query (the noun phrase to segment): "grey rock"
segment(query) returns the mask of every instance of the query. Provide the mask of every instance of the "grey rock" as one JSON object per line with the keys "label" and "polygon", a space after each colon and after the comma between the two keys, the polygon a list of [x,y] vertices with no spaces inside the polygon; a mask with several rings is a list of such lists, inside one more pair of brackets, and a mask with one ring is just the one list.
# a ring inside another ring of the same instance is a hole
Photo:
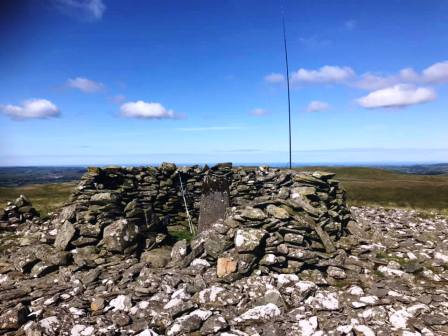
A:
{"label": "grey rock", "polygon": [[171,259],[176,262],[177,262],[181,260],[186,256],[188,252],[188,247],[187,242],[184,238],[183,240],[178,241],[174,244],[172,249],[171,252]]}
{"label": "grey rock", "polygon": [[236,247],[239,252],[250,252],[255,250],[262,244],[263,240],[267,235],[267,231],[260,229],[238,229],[235,234],[234,243]]}
{"label": "grey rock", "polygon": [[141,256],[141,261],[145,263],[150,267],[158,268],[162,268],[166,266],[169,262],[171,258],[170,257],[170,251],[167,249],[161,248],[157,248],[159,249],[154,249],[149,251],[145,251]]}
{"label": "grey rock", "polygon": [[56,248],[62,251],[66,250],[70,242],[74,237],[76,232],[75,228],[72,223],[68,222],[70,221],[65,221],[59,228],[56,237],[54,245]]}
{"label": "grey rock", "polygon": [[104,229],[103,242],[106,249],[111,252],[117,252],[121,253],[124,252],[125,248],[133,244],[137,238],[139,233],[139,230],[137,226],[128,222],[126,219],[120,219],[115,221],[108,226]]}
{"label": "grey rock", "polygon": [[255,221],[261,221],[267,218],[266,214],[260,209],[258,208],[246,207],[241,210],[241,216],[247,219]]}
{"label": "grey rock", "polygon": [[223,316],[219,315],[213,315],[205,321],[200,330],[200,333],[203,335],[214,334],[221,331],[226,329],[228,325],[226,320],[225,320]]}
{"label": "grey rock", "polygon": [[0,315],[0,331],[11,331],[19,329],[27,320],[28,310],[21,302],[14,307],[7,310]]}

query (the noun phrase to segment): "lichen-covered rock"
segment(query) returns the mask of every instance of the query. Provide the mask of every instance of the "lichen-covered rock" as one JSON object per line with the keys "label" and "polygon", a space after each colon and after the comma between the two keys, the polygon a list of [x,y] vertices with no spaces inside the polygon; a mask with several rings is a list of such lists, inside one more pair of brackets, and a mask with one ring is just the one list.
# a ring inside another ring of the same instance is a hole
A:
{"label": "lichen-covered rock", "polygon": [[260,221],[264,220],[266,218],[266,214],[260,209],[259,208],[245,207],[241,212],[241,216],[249,220]]}
{"label": "lichen-covered rock", "polygon": [[235,322],[240,323],[251,321],[263,321],[270,320],[280,315],[281,312],[277,305],[271,303],[267,303],[269,304],[254,307],[248,310],[239,316],[234,319]]}
{"label": "lichen-covered rock", "polygon": [[267,231],[260,229],[238,229],[235,234],[234,243],[236,247],[239,252],[251,252],[255,250],[263,243],[263,239],[267,236]]}
{"label": "lichen-covered rock", "polygon": [[139,228],[134,224],[130,223],[125,219],[120,219],[115,221],[109,225],[104,229],[103,242],[106,249],[111,252],[115,252],[122,253],[124,250],[135,242],[139,234]]}
{"label": "lichen-covered rock", "polygon": [[92,205],[93,204],[105,205],[117,202],[119,199],[117,195],[113,193],[109,192],[101,192],[99,193],[95,194],[91,197],[90,201]]}
{"label": "lichen-covered rock", "polygon": [[184,239],[175,243],[171,251],[171,259],[176,262],[180,261],[187,255],[188,249],[188,245],[186,240]]}
{"label": "lichen-covered rock", "polygon": [[289,219],[290,217],[289,213],[284,209],[280,207],[278,207],[272,204],[271,204],[266,207],[266,210],[269,214],[278,219],[283,219],[281,220]]}

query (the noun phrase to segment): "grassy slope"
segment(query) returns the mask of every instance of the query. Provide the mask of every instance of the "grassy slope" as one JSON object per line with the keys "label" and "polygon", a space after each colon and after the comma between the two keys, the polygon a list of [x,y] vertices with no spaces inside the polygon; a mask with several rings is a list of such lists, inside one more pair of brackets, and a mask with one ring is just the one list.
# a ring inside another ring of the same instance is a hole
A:
{"label": "grassy slope", "polygon": [[[377,205],[391,207],[408,207],[427,210],[434,209],[439,212],[448,213],[448,175],[435,176],[404,174],[380,169],[349,167],[307,167],[299,170],[323,170],[335,172],[337,179],[341,180],[347,192],[349,202],[353,205]],[[66,182],[68,183],[31,185],[19,187],[0,187],[0,207],[4,207],[7,200],[13,200],[21,194],[27,195],[39,211],[44,214],[62,205],[68,198],[72,189],[77,184],[74,182]]]}
{"label": "grassy slope", "polygon": [[307,167],[306,170],[313,170],[318,169],[335,172],[337,174],[336,178],[340,180],[347,191],[348,200],[353,205],[377,205],[393,207],[408,207],[420,209],[432,209],[448,211],[448,175],[443,175],[435,176],[406,174],[379,169],[355,167]]}
{"label": "grassy slope", "polygon": [[63,203],[67,201],[72,189],[76,186],[77,182],[63,182],[65,183],[45,184],[36,184],[17,187],[0,187],[0,208],[5,207],[7,201],[16,199],[21,194],[26,195],[31,201],[36,209],[43,215],[63,205]]}

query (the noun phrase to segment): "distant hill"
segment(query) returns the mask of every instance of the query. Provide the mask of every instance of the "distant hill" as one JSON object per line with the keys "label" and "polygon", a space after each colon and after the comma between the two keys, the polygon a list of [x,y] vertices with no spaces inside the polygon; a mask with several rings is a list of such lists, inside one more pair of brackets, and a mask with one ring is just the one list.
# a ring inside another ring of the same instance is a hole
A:
{"label": "distant hill", "polygon": [[[42,184],[68,182],[79,180],[86,171],[86,167],[53,167],[0,167],[0,187],[14,187],[32,184]],[[448,175],[448,163],[441,163],[437,164],[396,165],[377,165],[363,166],[369,168],[377,168],[389,171],[393,171],[407,174],[428,175]],[[306,170],[312,168],[307,166],[305,167],[297,167],[297,169],[302,169]],[[345,167],[343,166],[331,166],[336,169]],[[351,168],[347,166],[342,171]],[[255,163],[250,165],[258,166]],[[273,167],[278,164],[272,164]]]}
{"label": "distant hill", "polygon": [[441,163],[437,164],[422,164],[406,166],[380,166],[379,168],[397,171],[404,173],[412,174],[427,175],[443,175],[448,174],[448,163]]}
{"label": "distant hill", "polygon": [[32,184],[43,184],[67,182],[77,180],[86,172],[86,168],[82,167],[0,167],[0,186],[7,187],[14,187]]}

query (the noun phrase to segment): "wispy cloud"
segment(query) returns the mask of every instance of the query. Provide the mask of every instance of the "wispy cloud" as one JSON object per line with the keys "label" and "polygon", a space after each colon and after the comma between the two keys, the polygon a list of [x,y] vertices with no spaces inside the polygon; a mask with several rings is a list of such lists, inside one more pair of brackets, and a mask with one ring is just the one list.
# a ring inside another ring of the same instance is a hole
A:
{"label": "wispy cloud", "polygon": [[266,82],[271,83],[280,83],[284,81],[285,81],[285,77],[283,74],[277,73],[272,73],[270,74],[265,76],[264,79]]}
{"label": "wispy cloud", "polygon": [[306,109],[307,112],[317,112],[326,110],[329,108],[329,104],[325,102],[319,101],[311,101],[308,105]]}
{"label": "wispy cloud", "polygon": [[[327,65],[321,67],[317,69],[309,69],[301,68],[291,74],[289,81],[297,86],[330,84],[337,85],[343,85],[369,91],[371,92],[367,95],[356,100],[360,106],[371,109],[376,108],[406,107],[431,101],[437,98],[434,88],[426,86],[433,86],[445,83],[448,83],[448,60],[437,62],[419,71],[409,67],[405,67],[394,74],[381,74],[369,72],[358,75],[352,68],[347,66]],[[321,106],[317,106],[317,104],[310,104],[306,110],[313,111],[321,110]],[[275,79],[274,73],[265,77],[266,82],[275,82],[275,80],[269,80],[271,77]]]}
{"label": "wispy cloud", "polygon": [[56,7],[61,13],[84,20],[91,21],[100,20],[103,16],[106,10],[106,6],[102,0],[52,0]]}
{"label": "wispy cloud", "polygon": [[431,65],[419,72],[412,68],[403,68],[397,74],[387,75],[367,73],[360,76],[358,80],[354,84],[354,86],[360,88],[368,90],[375,90],[392,86],[397,84],[406,83],[435,84],[448,83],[448,61],[441,61],[443,62],[438,62]]}
{"label": "wispy cloud", "polygon": [[44,119],[48,118],[57,117],[60,115],[60,110],[55,104],[48,100],[44,99],[32,99],[24,101],[21,105],[0,105],[0,111],[15,120],[32,119]]}
{"label": "wispy cloud", "polygon": [[[301,68],[293,72],[290,77],[291,83],[302,85],[331,84],[340,84],[371,91],[391,87],[398,84],[434,84],[448,83],[448,59],[431,65],[419,72],[412,68],[408,67],[403,68],[394,74],[387,74],[372,72],[366,72],[362,74],[357,74],[355,70],[348,66],[326,65],[316,69],[311,69]],[[265,81],[269,83],[275,83],[284,81],[285,79],[283,75],[279,73],[272,73],[264,77]]]}
{"label": "wispy cloud", "polygon": [[147,102],[139,100],[141,101],[129,102],[125,103],[121,105],[120,110],[122,116],[129,118],[154,119],[176,119],[176,115],[174,111],[166,109],[162,104],[155,102]]}
{"label": "wispy cloud", "polygon": [[192,132],[213,131],[229,131],[240,130],[245,129],[245,127],[239,126],[207,126],[203,127],[191,127],[177,128],[175,129],[179,131]]}
{"label": "wispy cloud", "polygon": [[423,70],[422,75],[423,81],[427,82],[428,83],[443,83],[448,82],[448,61],[446,61],[442,62],[436,63]]}
{"label": "wispy cloud", "polygon": [[327,47],[331,45],[332,41],[328,39],[322,38],[318,36],[311,36],[309,37],[301,37],[299,38],[299,42],[305,47],[311,49],[318,49]]}
{"label": "wispy cloud", "polygon": [[110,100],[115,104],[120,104],[124,103],[125,99],[126,101],[126,96],[122,95],[116,95],[112,97],[110,97]]}
{"label": "wispy cloud", "polygon": [[355,73],[353,69],[349,67],[332,66],[326,65],[316,70],[312,69],[307,69],[301,68],[292,74],[290,79],[292,83],[305,84],[320,84],[341,83],[345,83],[355,77]]}
{"label": "wispy cloud", "polygon": [[265,109],[261,108],[255,108],[249,112],[249,114],[256,117],[260,117],[265,116],[270,113]]}
{"label": "wispy cloud", "polygon": [[99,20],[103,17],[106,7],[102,0],[53,0],[53,2],[58,9],[64,14],[86,20]]}
{"label": "wispy cloud", "polygon": [[69,79],[65,82],[67,87],[79,90],[85,93],[96,93],[104,90],[104,86],[102,83],[82,77],[75,77],[77,78]]}
{"label": "wispy cloud", "polygon": [[357,21],[355,20],[348,20],[344,22],[344,26],[347,30],[351,30],[350,31],[355,29],[357,25]]}
{"label": "wispy cloud", "polygon": [[357,100],[359,105],[365,108],[371,109],[380,108],[396,108],[425,103],[436,99],[436,94],[433,89],[424,87],[415,87],[411,85],[394,85],[396,86],[375,91]]}

